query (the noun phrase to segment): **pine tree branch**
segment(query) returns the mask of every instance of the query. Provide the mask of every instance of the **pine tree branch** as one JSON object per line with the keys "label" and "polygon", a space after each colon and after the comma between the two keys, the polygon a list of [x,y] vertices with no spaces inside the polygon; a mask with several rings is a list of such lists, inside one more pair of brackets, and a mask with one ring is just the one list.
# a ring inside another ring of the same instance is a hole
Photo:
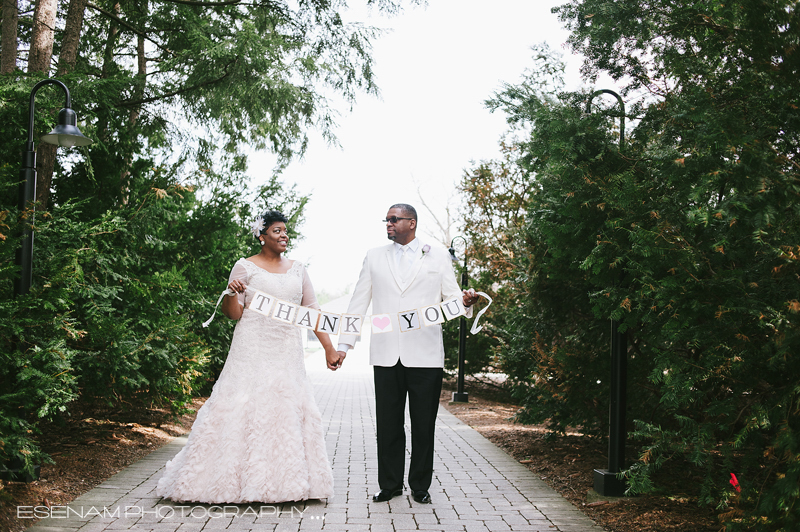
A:
{"label": "pine tree branch", "polygon": [[117,107],[122,108],[126,108],[139,106],[190,92],[200,88],[215,84],[227,78],[230,74],[229,67],[237,61],[235,59],[225,65],[223,75],[217,78],[209,80],[190,86],[181,88],[161,95],[143,99],[118,103]]}
{"label": "pine tree branch", "polygon": [[159,48],[174,56],[178,56],[174,52],[165,47],[147,35],[147,33],[137,28],[131,24],[125,21],[116,15],[90,2],[88,2],[86,6],[97,11],[108,18],[125,27],[136,34],[141,36],[151,42]]}

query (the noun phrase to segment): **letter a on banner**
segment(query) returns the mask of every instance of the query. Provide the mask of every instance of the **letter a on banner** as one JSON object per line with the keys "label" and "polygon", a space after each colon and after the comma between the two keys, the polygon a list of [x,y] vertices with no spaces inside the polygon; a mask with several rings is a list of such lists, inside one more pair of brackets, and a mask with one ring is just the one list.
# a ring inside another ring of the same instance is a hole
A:
{"label": "letter a on banner", "polygon": [[317,326],[317,324],[320,314],[317,310],[305,307],[300,307],[298,310],[295,325],[306,329],[315,330]]}
{"label": "letter a on banner", "polygon": [[264,315],[269,316],[274,300],[272,296],[254,289],[255,293],[248,308]]}
{"label": "letter a on banner", "polygon": [[466,314],[462,301],[458,297],[450,300],[445,301],[441,304],[441,308],[443,309],[445,317],[449,320],[451,320],[455,318]]}
{"label": "letter a on banner", "polygon": [[363,320],[364,316],[360,315],[346,314],[342,314],[342,329],[341,334],[350,334],[360,336],[361,334]]}
{"label": "letter a on banner", "polygon": [[277,300],[272,314],[273,319],[289,324],[293,324],[297,306],[285,301]]}
{"label": "letter a on banner", "polygon": [[341,315],[332,313],[322,312],[320,316],[317,328],[318,331],[335,335],[338,334]]}
{"label": "letter a on banner", "polygon": [[401,332],[408,332],[408,331],[420,329],[419,315],[417,310],[410,310],[398,314],[400,329]]}
{"label": "letter a on banner", "polygon": [[372,334],[378,334],[391,332],[393,329],[391,320],[390,315],[386,314],[380,314],[371,316],[371,326]]}
{"label": "letter a on banner", "polygon": [[445,321],[442,311],[439,305],[431,305],[433,306],[424,307],[420,309],[422,321],[425,326],[440,324]]}

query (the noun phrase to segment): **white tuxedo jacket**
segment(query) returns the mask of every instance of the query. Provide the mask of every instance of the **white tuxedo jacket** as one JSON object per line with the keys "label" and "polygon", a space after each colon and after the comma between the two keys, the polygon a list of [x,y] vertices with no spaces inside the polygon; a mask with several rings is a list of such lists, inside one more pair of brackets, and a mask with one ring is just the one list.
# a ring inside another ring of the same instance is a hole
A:
{"label": "white tuxedo jacket", "polygon": [[[456,281],[450,256],[445,248],[430,246],[427,252],[423,254],[424,242],[420,241],[415,261],[405,284],[401,282],[399,272],[396,271],[394,243],[368,251],[347,312],[351,314],[365,315],[371,300],[373,315],[388,314],[392,322],[392,332],[372,334],[370,341],[370,365],[392,367],[400,360],[405,367],[444,367],[444,352],[441,325],[421,325],[419,329],[401,333],[398,313],[457,298],[461,301],[462,293]],[[342,334],[338,342],[353,346],[356,340],[355,336]],[[366,323],[361,334],[370,334],[371,324]],[[473,309],[467,308],[467,316],[471,316]]]}

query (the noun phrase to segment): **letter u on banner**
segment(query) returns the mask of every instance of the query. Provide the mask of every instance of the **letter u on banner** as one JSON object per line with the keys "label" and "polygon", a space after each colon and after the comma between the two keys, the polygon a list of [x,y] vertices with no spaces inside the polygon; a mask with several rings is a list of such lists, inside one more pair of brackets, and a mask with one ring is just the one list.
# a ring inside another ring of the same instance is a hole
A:
{"label": "letter u on banner", "polygon": [[449,321],[455,318],[466,314],[462,301],[458,298],[455,298],[450,300],[442,302],[441,307],[445,316]]}

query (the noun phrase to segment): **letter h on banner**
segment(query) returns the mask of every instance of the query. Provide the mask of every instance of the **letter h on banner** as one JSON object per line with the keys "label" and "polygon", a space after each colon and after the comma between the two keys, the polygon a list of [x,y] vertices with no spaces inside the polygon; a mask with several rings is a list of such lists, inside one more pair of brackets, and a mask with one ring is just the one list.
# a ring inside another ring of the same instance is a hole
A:
{"label": "letter h on banner", "polygon": [[289,324],[293,324],[297,306],[282,300],[277,300],[271,317],[277,320]]}

